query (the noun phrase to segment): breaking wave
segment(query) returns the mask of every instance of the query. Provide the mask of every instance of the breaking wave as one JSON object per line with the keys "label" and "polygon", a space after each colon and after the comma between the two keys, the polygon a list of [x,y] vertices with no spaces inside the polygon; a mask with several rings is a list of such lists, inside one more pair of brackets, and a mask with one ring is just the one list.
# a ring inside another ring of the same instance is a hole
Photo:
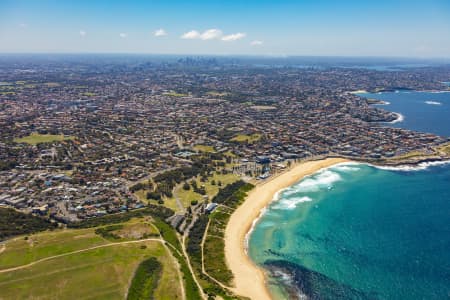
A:
{"label": "breaking wave", "polygon": [[386,122],[392,124],[398,123],[404,121],[404,117],[403,115],[399,113],[393,112],[397,117],[396,119],[390,122]]}
{"label": "breaking wave", "polygon": [[446,161],[423,162],[416,165],[385,166],[371,165],[370,166],[380,169],[384,170],[399,171],[417,171],[424,170],[430,167],[435,166],[439,166],[443,165],[450,164],[450,160],[446,160]]}
{"label": "breaking wave", "polygon": [[284,198],[280,200],[279,200],[270,208],[275,209],[291,210],[296,208],[299,203],[312,201],[313,199],[307,196],[301,196],[303,197],[298,197]]}
{"label": "breaking wave", "polygon": [[425,101],[426,104],[433,105],[442,105],[442,103],[441,102],[433,101]]}
{"label": "breaking wave", "polygon": [[352,172],[360,170],[361,169],[356,166],[360,164],[358,163],[342,163],[344,164],[339,164],[332,167],[333,170],[345,172]]}
{"label": "breaking wave", "polygon": [[312,192],[320,190],[322,188],[327,188],[332,187],[333,183],[341,180],[342,179],[339,174],[328,169],[324,169],[315,175],[310,177],[307,177],[303,180],[297,184],[292,187],[299,192]]}

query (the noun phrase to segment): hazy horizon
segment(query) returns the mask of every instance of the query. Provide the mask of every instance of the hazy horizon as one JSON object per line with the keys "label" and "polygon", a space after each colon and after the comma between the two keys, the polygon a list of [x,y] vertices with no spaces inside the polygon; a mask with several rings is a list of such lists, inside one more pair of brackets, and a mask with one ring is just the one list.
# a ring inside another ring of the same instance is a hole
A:
{"label": "hazy horizon", "polygon": [[340,1],[280,1],[275,3],[271,1],[229,1],[225,3],[202,0],[187,2],[177,0],[168,2],[160,1],[55,1],[8,0],[0,2],[0,53],[123,54],[184,55],[222,55],[279,56],[393,57],[412,58],[450,58],[450,40],[444,37],[450,35],[450,3],[444,0],[416,1],[397,0],[393,1],[382,0],[375,3],[362,3],[354,0]]}

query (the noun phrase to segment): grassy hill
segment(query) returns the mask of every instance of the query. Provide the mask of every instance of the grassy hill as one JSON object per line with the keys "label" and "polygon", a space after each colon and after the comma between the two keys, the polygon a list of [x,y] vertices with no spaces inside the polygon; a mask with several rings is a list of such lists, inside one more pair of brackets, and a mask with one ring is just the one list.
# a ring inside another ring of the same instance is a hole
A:
{"label": "grassy hill", "polygon": [[141,262],[150,258],[156,259],[162,267],[159,279],[152,292],[156,299],[182,299],[182,291],[177,263],[165,246],[159,236],[155,236],[157,229],[148,219],[140,218],[123,223],[113,232],[116,237],[113,241],[95,232],[97,228],[56,230],[52,232],[45,232],[28,236],[21,236],[4,242],[0,247],[0,299],[124,299],[137,269]]}

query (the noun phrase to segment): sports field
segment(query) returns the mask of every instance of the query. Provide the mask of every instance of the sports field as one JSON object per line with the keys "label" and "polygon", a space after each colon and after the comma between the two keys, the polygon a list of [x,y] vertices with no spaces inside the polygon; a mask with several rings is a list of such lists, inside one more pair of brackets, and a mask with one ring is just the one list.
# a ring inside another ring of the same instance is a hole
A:
{"label": "sports field", "polygon": [[21,143],[25,143],[29,144],[34,145],[41,143],[47,143],[57,141],[69,140],[73,140],[75,138],[71,136],[57,135],[45,134],[33,133],[29,135],[21,138],[18,138],[14,139],[14,142]]}

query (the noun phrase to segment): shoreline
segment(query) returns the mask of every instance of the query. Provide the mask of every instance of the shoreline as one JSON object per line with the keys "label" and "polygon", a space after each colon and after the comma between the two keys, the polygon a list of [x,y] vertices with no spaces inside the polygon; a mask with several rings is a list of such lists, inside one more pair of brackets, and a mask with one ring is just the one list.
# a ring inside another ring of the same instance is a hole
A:
{"label": "shoreline", "polygon": [[292,185],[305,177],[325,168],[341,163],[350,162],[350,159],[338,158],[326,158],[320,160],[301,162],[290,169],[261,184],[256,186],[248,195],[243,203],[232,214],[226,228],[225,235],[225,256],[229,269],[233,272],[235,287],[233,290],[237,295],[243,296],[259,300],[272,299],[266,283],[266,276],[264,271],[253,262],[247,254],[246,248],[246,243],[247,235],[259,218],[263,209],[274,199],[274,195],[280,191]]}
{"label": "shoreline", "polygon": [[397,117],[395,120],[388,122],[385,123],[394,124],[399,123],[404,121],[405,118],[404,117],[402,114],[395,112],[391,112],[397,116]]}

